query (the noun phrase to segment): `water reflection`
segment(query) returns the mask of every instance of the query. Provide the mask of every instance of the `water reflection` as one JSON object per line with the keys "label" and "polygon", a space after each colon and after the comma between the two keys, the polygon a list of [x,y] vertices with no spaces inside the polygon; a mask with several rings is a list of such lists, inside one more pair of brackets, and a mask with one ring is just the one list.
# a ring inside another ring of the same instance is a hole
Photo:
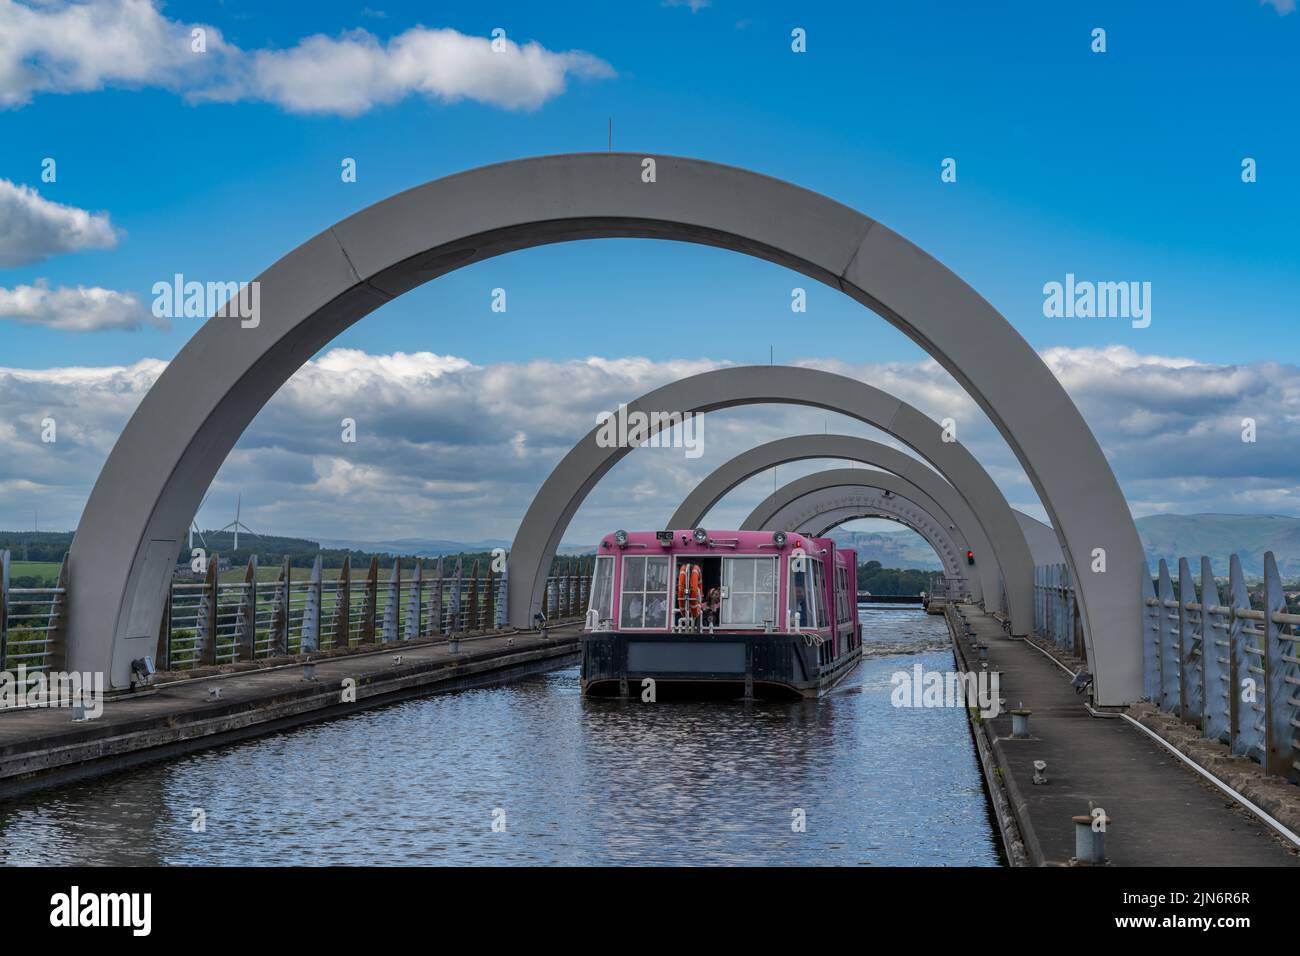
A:
{"label": "water reflection", "polygon": [[[664,703],[656,705],[580,698],[576,667],[507,685],[409,702],[0,804],[0,862],[11,864],[599,864],[630,863],[998,865],[999,858],[965,719],[960,710],[898,710],[889,705],[890,675],[915,663],[945,671],[953,666],[942,621],[911,610],[864,610],[869,657],[834,695],[820,701],[778,704]],[[192,831],[194,808],[205,812],[206,831]],[[806,832],[792,831],[793,813],[806,816]]]}

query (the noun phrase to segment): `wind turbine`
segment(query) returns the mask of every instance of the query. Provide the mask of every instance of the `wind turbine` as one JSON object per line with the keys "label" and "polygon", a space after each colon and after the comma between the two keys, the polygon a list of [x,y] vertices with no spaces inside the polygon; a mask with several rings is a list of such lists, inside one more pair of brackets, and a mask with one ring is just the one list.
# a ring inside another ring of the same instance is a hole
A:
{"label": "wind turbine", "polygon": [[234,533],[233,550],[238,551],[238,536],[241,529],[250,535],[256,536],[254,532],[240,521],[240,516],[242,504],[242,492],[237,498],[237,505],[235,521],[218,530],[222,532],[232,529]]}

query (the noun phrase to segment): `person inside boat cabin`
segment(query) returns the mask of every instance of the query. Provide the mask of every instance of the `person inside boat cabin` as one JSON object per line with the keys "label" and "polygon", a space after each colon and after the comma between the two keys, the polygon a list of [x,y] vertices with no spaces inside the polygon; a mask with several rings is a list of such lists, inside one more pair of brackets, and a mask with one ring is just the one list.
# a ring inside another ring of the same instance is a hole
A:
{"label": "person inside boat cabin", "polygon": [[809,613],[806,589],[803,579],[804,573],[800,572],[795,575],[794,596],[792,606],[799,616],[798,621],[800,626],[809,626]]}
{"label": "person inside boat cabin", "polygon": [[716,626],[720,623],[719,616],[721,600],[721,593],[719,587],[713,586],[709,591],[705,605],[704,612],[704,622],[705,626]]}

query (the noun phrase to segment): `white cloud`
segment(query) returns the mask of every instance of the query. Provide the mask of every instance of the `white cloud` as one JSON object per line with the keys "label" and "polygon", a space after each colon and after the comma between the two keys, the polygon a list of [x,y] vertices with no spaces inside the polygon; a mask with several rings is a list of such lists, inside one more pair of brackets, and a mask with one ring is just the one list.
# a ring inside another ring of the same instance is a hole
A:
{"label": "white cloud", "polygon": [[[373,355],[353,349],[332,349],[302,368],[257,417],[220,472],[200,524],[206,528],[227,523],[236,493],[243,492],[244,520],[257,531],[360,540],[424,538],[509,540],[541,483],[574,442],[595,425],[595,415],[663,384],[724,364],[704,360],[653,361],[634,357],[475,365],[461,358],[425,352]],[[1099,438],[1134,512],[1300,511],[1300,465],[1292,450],[1300,444],[1300,376],[1296,367],[1269,362],[1227,367],[1114,349],[1052,349],[1044,355]],[[39,506],[44,522],[71,528],[117,434],[164,364],[153,360],[126,367],[32,371],[0,369],[0,526],[12,525]],[[881,433],[844,417],[813,409],[769,405],[711,413],[705,420],[703,457],[690,461],[679,448],[638,449],[613,468],[580,509],[564,540],[586,543],[616,527],[657,527],[704,475],[744,448],[787,435],[828,431],[886,440]],[[893,392],[937,419],[951,414],[959,423],[959,436],[999,483],[1014,506],[1039,511],[1032,488],[1005,442],[965,393],[932,362],[854,365],[809,360],[803,364],[841,372]],[[709,523],[735,526],[774,487],[771,473],[747,481],[715,508]],[[831,464],[806,461],[777,469],[779,485]],[[57,445],[40,443],[40,419],[48,414],[60,423]],[[1243,417],[1257,419],[1258,442],[1241,442]],[[339,440],[344,416],[357,422],[356,444]]]}
{"label": "white cloud", "polygon": [[1297,5],[1296,0],[1260,0],[1260,6],[1267,5],[1272,6],[1282,17],[1295,11]]}
{"label": "white cloud", "polygon": [[712,0],[663,0],[663,6],[668,7],[679,7],[684,6],[689,8],[693,14],[709,6]]}
{"label": "white cloud", "polygon": [[[0,179],[0,267],[14,267],[40,262],[56,254],[91,249],[110,249],[115,247],[119,236],[106,213],[92,213],[45,199],[30,187],[18,185],[6,179]],[[0,36],[0,49],[5,41]]]}
{"label": "white cloud", "polygon": [[146,323],[167,329],[168,324],[155,318],[141,303],[135,295],[97,287],[60,287],[52,290],[45,280],[37,280],[36,285],[20,285],[11,290],[0,288],[0,318],[31,325],[42,325],[56,329],[83,332],[111,330],[136,330]]}
{"label": "white cloud", "polygon": [[[610,65],[585,51],[550,51],[534,41],[520,45],[506,38],[497,53],[487,38],[416,26],[385,41],[362,29],[348,31],[335,38],[315,34],[286,49],[243,50],[227,42],[216,27],[170,20],[149,0],[90,0],[74,3],[52,0],[35,4],[0,0],[0,106],[19,107],[41,92],[71,93],[113,86],[156,86],[183,92],[192,100],[265,100],[292,112],[355,115],[416,93],[447,102],[469,99],[509,109],[533,109],[563,92],[570,77],[596,78],[614,75]],[[193,51],[193,30],[204,30],[205,52]]]}

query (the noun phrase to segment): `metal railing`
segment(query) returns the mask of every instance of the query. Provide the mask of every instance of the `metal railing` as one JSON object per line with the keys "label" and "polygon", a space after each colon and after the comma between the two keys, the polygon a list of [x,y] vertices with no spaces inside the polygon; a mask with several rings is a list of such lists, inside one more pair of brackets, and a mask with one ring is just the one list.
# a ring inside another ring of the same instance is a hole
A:
{"label": "metal railing", "polygon": [[66,561],[60,568],[55,587],[20,588],[11,586],[11,560],[10,551],[0,551],[0,671],[17,670],[20,666],[30,673],[62,670],[66,659],[67,579]]}
{"label": "metal railing", "polygon": [[[364,574],[355,575],[347,558],[337,575],[327,576],[318,557],[312,569],[296,577],[286,558],[271,577],[259,573],[256,557],[250,560],[240,581],[221,581],[218,555],[212,555],[201,580],[174,580],[169,588],[160,626],[156,665],[161,669],[185,669],[364,644],[385,643],[506,628],[507,573],[494,571],[488,562],[474,561],[467,571],[461,560],[425,563],[424,559],[396,558],[384,576],[375,557]],[[68,573],[65,560],[54,587],[12,587],[10,551],[0,551],[0,671],[23,667],[30,673],[65,668]],[[589,599],[590,562],[574,559],[547,580],[542,611],[548,621],[581,618]]]}
{"label": "metal railing", "polygon": [[970,602],[970,596],[969,583],[963,578],[955,577],[941,577],[934,580],[929,596],[931,600],[939,599],[954,602]]}
{"label": "metal railing", "polygon": [[1034,586],[1034,630],[1037,635],[1076,657],[1082,658],[1086,657],[1085,645],[1074,585],[1068,566],[1062,563],[1036,566]]}
{"label": "metal railing", "polygon": [[1289,613],[1273,552],[1265,552],[1261,607],[1254,604],[1237,556],[1230,559],[1226,604],[1222,598],[1208,558],[1201,557],[1198,583],[1186,558],[1179,559],[1177,586],[1164,559],[1159,562],[1156,582],[1146,575],[1143,582],[1146,611],[1144,623],[1144,686],[1146,695],[1162,709],[1200,726],[1205,737],[1227,743],[1234,754],[1249,757],[1270,771],[1294,781],[1300,779],[1296,732],[1300,725],[1300,660],[1295,645],[1300,615]]}
{"label": "metal railing", "polygon": [[[348,558],[335,576],[326,576],[319,557],[307,574],[296,576],[286,558],[271,579],[260,573],[255,557],[245,567],[242,581],[222,581],[218,572],[219,555],[211,555],[203,580],[172,582],[161,624],[157,667],[167,670],[181,670],[367,644],[380,644],[506,629],[508,574],[495,572],[489,562],[474,561],[467,573],[462,561],[448,562],[439,559],[427,568],[424,559],[395,558],[384,577],[375,557],[363,575],[354,573]],[[543,613],[549,620],[581,617],[588,597],[591,577],[574,563],[562,574],[549,577],[543,600]]]}

